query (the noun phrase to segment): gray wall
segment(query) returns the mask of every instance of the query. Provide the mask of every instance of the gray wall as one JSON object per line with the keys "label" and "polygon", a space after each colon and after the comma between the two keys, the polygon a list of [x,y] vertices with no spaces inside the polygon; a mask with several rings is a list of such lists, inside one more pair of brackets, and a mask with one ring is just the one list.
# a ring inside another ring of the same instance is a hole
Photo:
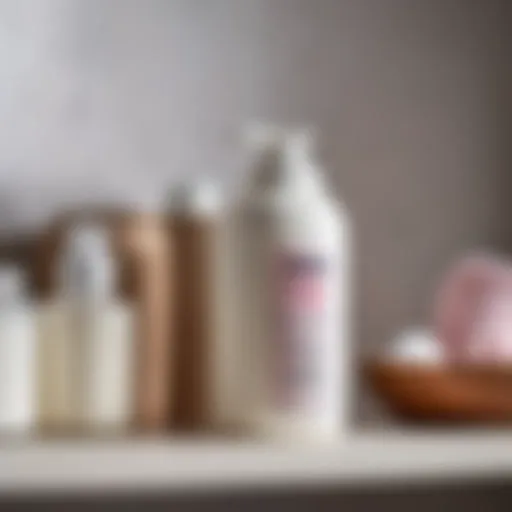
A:
{"label": "gray wall", "polygon": [[504,249],[508,243],[506,145],[503,135],[505,82],[504,17],[506,1],[466,0],[0,0],[0,228],[12,233],[35,230],[57,207],[74,202],[113,200],[154,207],[161,201],[163,188],[175,178],[205,172],[220,178],[232,192],[244,171],[238,132],[249,118],[316,124],[320,134],[320,153],[331,174],[332,183],[352,211],[357,231],[358,344],[377,348],[402,325],[424,321],[434,282],[444,265],[463,250],[483,245]]}

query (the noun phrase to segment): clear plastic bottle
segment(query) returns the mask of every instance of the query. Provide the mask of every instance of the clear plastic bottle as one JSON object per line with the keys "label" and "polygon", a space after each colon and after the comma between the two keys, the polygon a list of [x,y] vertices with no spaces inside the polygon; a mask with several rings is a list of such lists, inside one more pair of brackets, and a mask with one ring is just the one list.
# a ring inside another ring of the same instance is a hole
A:
{"label": "clear plastic bottle", "polygon": [[23,275],[19,269],[5,266],[0,268],[0,432],[12,434],[26,433],[33,428],[36,417],[35,412],[36,406],[35,387],[37,342],[33,311],[25,295],[25,284]]}
{"label": "clear plastic bottle", "polygon": [[240,340],[244,347],[243,374],[248,393],[243,399],[246,423],[251,428],[272,437],[333,439],[343,434],[348,425],[350,386],[350,326],[349,295],[351,239],[349,218],[341,206],[329,196],[320,172],[311,155],[311,140],[307,133],[273,129],[259,137],[251,180],[237,212],[239,220],[240,264],[239,268]]}

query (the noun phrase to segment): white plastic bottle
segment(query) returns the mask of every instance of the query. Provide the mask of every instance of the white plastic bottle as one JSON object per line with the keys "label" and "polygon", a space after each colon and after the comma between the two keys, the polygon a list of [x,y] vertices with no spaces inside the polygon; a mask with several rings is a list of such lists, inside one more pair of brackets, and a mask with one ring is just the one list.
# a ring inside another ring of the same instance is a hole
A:
{"label": "white plastic bottle", "polygon": [[25,296],[25,284],[21,271],[13,267],[0,267],[0,433],[18,434],[30,431],[34,427],[36,402],[35,391],[36,361],[36,333],[32,309]]}
{"label": "white plastic bottle", "polygon": [[75,275],[78,280],[76,284],[78,291],[73,300],[73,321],[76,326],[82,363],[81,378],[81,419],[86,430],[115,432],[127,429],[133,420],[134,404],[134,333],[133,316],[130,308],[116,297],[116,264],[111,250],[109,234],[106,229],[98,225],[84,225],[75,233],[74,248],[77,267]]}
{"label": "white plastic bottle", "polygon": [[115,264],[110,251],[110,240],[107,232],[103,227],[92,224],[81,224],[74,227],[68,234],[60,261],[60,273],[61,281],[57,298],[42,309],[40,321],[41,348],[39,361],[40,421],[44,428],[59,431],[72,429],[89,430],[117,430],[126,428],[132,419],[133,379],[134,374],[133,363],[134,356],[132,315],[130,309],[116,300],[114,291],[115,279]]}
{"label": "white plastic bottle", "polygon": [[350,328],[349,293],[351,241],[349,219],[342,207],[331,198],[311,154],[311,140],[306,132],[291,132],[271,130],[259,139],[251,181],[239,209],[240,268],[239,285],[242,290],[240,298],[241,341],[244,345],[243,374],[249,394],[244,398],[245,419],[250,427],[270,437],[336,439],[346,431],[348,422],[350,386],[349,363]]}

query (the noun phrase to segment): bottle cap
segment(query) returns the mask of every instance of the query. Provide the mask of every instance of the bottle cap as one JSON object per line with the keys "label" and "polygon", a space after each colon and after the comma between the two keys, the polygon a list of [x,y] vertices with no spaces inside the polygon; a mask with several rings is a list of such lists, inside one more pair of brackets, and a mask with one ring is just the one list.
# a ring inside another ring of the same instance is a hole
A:
{"label": "bottle cap", "polygon": [[323,187],[323,180],[312,157],[312,151],[315,137],[314,130],[307,128],[297,128],[289,129],[272,126],[257,125],[249,131],[248,139],[256,153],[255,160],[253,164],[254,171],[250,179],[249,188],[264,191],[272,188],[285,186],[301,194],[313,193]]}
{"label": "bottle cap", "polygon": [[218,189],[212,182],[202,179],[186,182],[173,186],[170,192],[169,197],[168,211],[172,214],[182,216],[191,216],[206,217],[218,214],[222,206],[222,202],[220,193]]}

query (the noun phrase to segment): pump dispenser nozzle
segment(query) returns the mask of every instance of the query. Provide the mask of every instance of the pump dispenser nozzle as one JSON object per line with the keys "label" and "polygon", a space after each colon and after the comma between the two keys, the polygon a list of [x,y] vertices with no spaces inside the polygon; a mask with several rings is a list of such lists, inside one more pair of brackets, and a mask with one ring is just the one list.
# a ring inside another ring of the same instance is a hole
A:
{"label": "pump dispenser nozzle", "polygon": [[72,299],[109,298],[114,294],[115,276],[115,267],[111,252],[109,234],[103,226],[95,224],[84,223],[76,226],[71,230],[66,241],[61,271],[61,291]]}

